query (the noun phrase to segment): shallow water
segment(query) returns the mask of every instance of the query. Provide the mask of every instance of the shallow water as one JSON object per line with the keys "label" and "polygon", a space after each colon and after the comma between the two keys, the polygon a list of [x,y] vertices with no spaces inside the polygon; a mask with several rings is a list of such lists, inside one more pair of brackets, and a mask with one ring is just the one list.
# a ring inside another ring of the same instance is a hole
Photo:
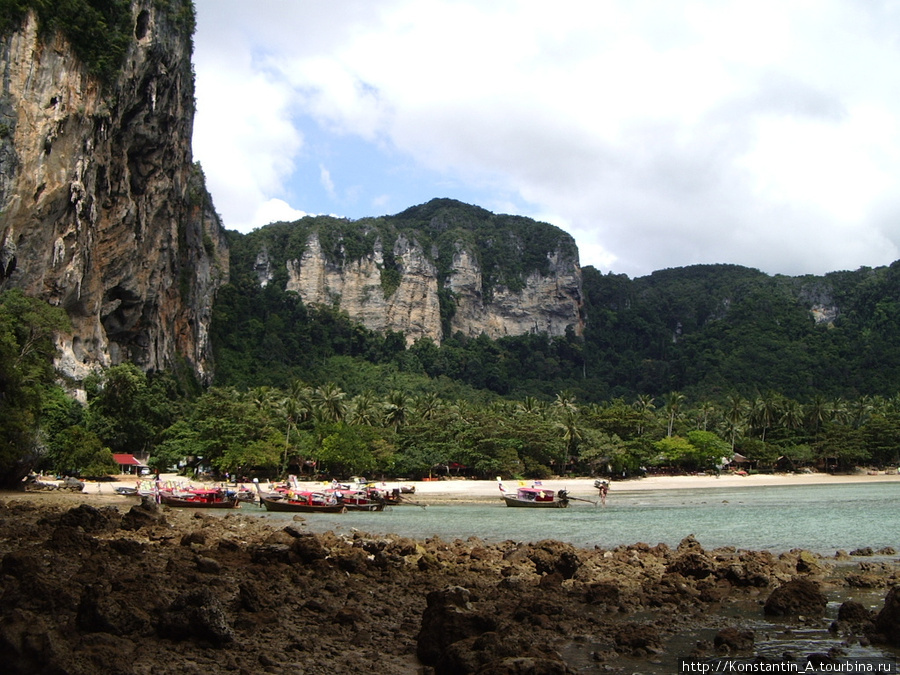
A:
{"label": "shallow water", "polygon": [[[598,546],[605,549],[640,542],[675,545],[692,533],[706,549],[727,546],[778,553],[800,547],[826,555],[863,547],[900,549],[900,483],[854,484],[686,490],[634,491],[618,490],[612,493],[605,508],[574,501],[568,509],[509,509],[501,501],[462,505],[402,506],[379,513],[303,514],[306,529],[316,532],[332,531],[348,534],[357,531],[379,534],[394,533],[419,539],[438,536],[445,540],[464,539],[474,536],[489,542],[508,540],[527,542],[551,538],[587,548]],[[885,589],[832,589],[826,618],[802,627],[763,618],[758,600],[728,607],[725,612],[732,621],[756,631],[755,654],[778,660],[791,653],[797,660],[794,672],[805,672],[804,656],[840,645],[845,659],[864,661],[897,673],[898,651],[843,641],[827,631],[841,602],[851,598],[877,611],[883,604]],[[642,659],[619,658],[615,666],[638,672],[661,674],[678,672],[678,658],[687,655],[699,639],[712,640],[716,629],[682,632],[671,640],[658,658]],[[578,672],[606,672],[610,664],[594,662],[592,652],[598,648],[587,635],[582,641],[574,640],[564,651],[568,662],[578,666]],[[267,513],[246,506],[245,514],[253,511],[272,521],[292,521],[293,514]],[[867,560],[896,560],[898,556],[881,556]]]}
{"label": "shallow water", "polygon": [[[784,486],[694,490],[612,491],[606,507],[596,507],[584,502],[573,502],[568,509],[510,509],[501,501],[461,505],[401,506],[378,513],[350,512],[343,514],[303,514],[307,529],[317,532],[332,530],[339,532],[362,531],[378,534],[394,533],[419,539],[435,536],[451,540],[474,536],[487,541],[557,539],[581,547],[609,548],[638,542],[676,544],[692,533],[705,548],[724,546],[780,552],[800,547],[823,554],[868,546],[877,549],[890,545],[900,550],[900,483],[855,484],[837,485]],[[266,518],[290,520],[294,514],[271,514]],[[255,507],[246,507],[243,512],[250,513]]]}

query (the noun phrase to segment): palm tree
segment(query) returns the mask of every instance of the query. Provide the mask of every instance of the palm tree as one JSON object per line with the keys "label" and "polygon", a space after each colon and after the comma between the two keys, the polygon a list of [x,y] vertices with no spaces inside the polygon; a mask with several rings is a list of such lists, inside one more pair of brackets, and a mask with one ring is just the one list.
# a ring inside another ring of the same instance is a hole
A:
{"label": "palm tree", "polygon": [[744,431],[748,415],[749,407],[746,400],[736,393],[732,393],[727,398],[724,413],[724,427],[730,435],[731,441],[731,448],[734,452],[736,437]]}
{"label": "palm tree", "polygon": [[676,391],[671,391],[664,399],[664,408],[668,420],[667,427],[667,437],[672,437],[675,421],[681,414],[680,409],[686,398],[684,395]]}
{"label": "palm tree", "polygon": [[578,412],[564,407],[557,426],[561,429],[565,455],[562,459],[560,471],[560,476],[564,473],[569,457],[574,455],[579,442],[583,439],[583,432],[579,425]]}
{"label": "palm tree", "polygon": [[409,410],[409,404],[407,394],[401,390],[392,390],[388,395],[383,407],[383,418],[385,425],[397,429],[405,423]]}
{"label": "palm tree", "polygon": [[516,404],[516,414],[539,414],[541,411],[541,403],[536,397],[530,396],[526,396],[524,399]]}
{"label": "palm tree", "polygon": [[644,426],[649,416],[655,408],[654,401],[656,400],[651,395],[645,394],[639,394],[632,405],[640,414],[640,419],[638,427],[638,436],[642,436],[644,432]]}
{"label": "palm tree", "polygon": [[761,428],[761,440],[765,442],[767,430],[773,427],[779,418],[780,402],[779,396],[773,392],[767,392],[765,395],[757,397],[751,402],[751,421],[756,427]]}
{"label": "palm tree", "polygon": [[382,418],[379,402],[375,394],[372,390],[367,390],[354,397],[350,402],[348,419],[353,424],[363,426],[376,426],[380,425]]}
{"label": "palm tree", "polygon": [[710,417],[715,413],[716,409],[715,405],[709,401],[705,401],[700,403],[697,409],[697,426],[698,430],[707,431],[709,423]]}
{"label": "palm tree", "polygon": [[865,395],[860,397],[848,406],[848,412],[849,420],[854,428],[858,428],[862,426],[875,410],[875,406],[871,397]]}
{"label": "palm tree", "polygon": [[283,461],[283,472],[287,469],[289,458],[290,439],[291,431],[297,429],[301,423],[309,420],[312,414],[311,390],[300,380],[296,380],[288,387],[288,395],[278,402],[278,412],[286,421],[285,447]]}
{"label": "palm tree", "polygon": [[778,421],[781,426],[785,428],[794,430],[803,426],[803,410],[801,405],[794,399],[786,399],[782,402],[780,419]]}
{"label": "palm tree", "polygon": [[269,412],[277,405],[279,398],[279,391],[269,386],[261,386],[250,390],[245,394],[245,399],[254,405],[258,409],[263,412]]}
{"label": "palm tree", "polygon": [[807,424],[811,425],[815,442],[818,443],[819,430],[829,420],[829,405],[825,398],[820,394],[816,394],[813,399],[806,407],[806,418]]}
{"label": "palm tree", "polygon": [[339,422],[343,420],[347,411],[347,406],[345,400],[346,394],[335,383],[327,383],[313,392],[313,402],[315,406],[315,414],[318,419],[327,422]]}
{"label": "palm tree", "polygon": [[829,420],[841,424],[846,424],[849,420],[849,412],[847,403],[843,398],[839,397],[828,403],[828,414]]}
{"label": "palm tree", "polygon": [[564,390],[557,394],[554,403],[554,407],[564,410],[577,411],[576,398],[572,392],[568,390]]}
{"label": "palm tree", "polygon": [[431,420],[435,418],[443,406],[443,401],[435,392],[429,392],[414,398],[413,405],[416,416],[422,420]]}

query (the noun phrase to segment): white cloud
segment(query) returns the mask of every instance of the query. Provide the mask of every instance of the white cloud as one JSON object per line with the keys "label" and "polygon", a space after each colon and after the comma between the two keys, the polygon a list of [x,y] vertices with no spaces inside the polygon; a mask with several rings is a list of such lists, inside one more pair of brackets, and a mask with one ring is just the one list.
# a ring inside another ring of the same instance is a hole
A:
{"label": "white cloud", "polygon": [[[300,158],[317,150],[295,125],[302,117],[334,135],[362,139],[408,156],[422,167],[478,188],[495,190],[498,204],[512,195],[577,237],[583,263],[632,274],[699,262],[733,262],[790,274],[885,264],[898,257],[897,193],[900,180],[900,86],[895,75],[900,63],[900,11],[893,5],[841,0],[688,0],[676,4],[627,0],[561,0],[551,5],[533,0],[386,0],[331,2],[197,0],[199,28],[197,42],[198,102],[194,152],[202,159],[216,203],[230,227],[252,221],[258,205],[275,197],[292,202],[287,180]],[[352,188],[361,203],[389,203],[383,186]],[[323,187],[334,196],[335,188],[325,164],[315,157]]]}
{"label": "white cloud", "polygon": [[329,170],[324,165],[320,165],[320,182],[328,195],[333,198],[336,196],[335,187]]}
{"label": "white cloud", "polygon": [[267,201],[262,203],[256,210],[250,222],[252,228],[260,227],[275,222],[293,222],[309,215],[303,211],[295,209],[286,202],[280,199],[272,198]]}

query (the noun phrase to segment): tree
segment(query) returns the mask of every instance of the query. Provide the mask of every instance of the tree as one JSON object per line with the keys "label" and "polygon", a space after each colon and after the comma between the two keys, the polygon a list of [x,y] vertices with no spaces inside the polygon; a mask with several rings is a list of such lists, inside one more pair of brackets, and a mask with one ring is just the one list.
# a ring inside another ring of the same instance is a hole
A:
{"label": "tree", "polygon": [[19,487],[23,478],[38,463],[42,450],[38,441],[38,432],[43,404],[53,387],[56,374],[53,365],[56,349],[53,334],[69,329],[71,325],[62,309],[54,308],[39,300],[26,297],[21,291],[14,289],[0,294],[0,487],[8,489]]}
{"label": "tree", "polygon": [[91,377],[85,382],[88,393],[88,428],[115,452],[122,453],[149,454],[159,439],[159,433],[172,422],[169,402],[150,386],[146,374],[130,362],[110,368],[96,376]]}
{"label": "tree", "polygon": [[375,456],[369,444],[371,437],[360,432],[368,427],[354,427],[341,422],[329,426],[324,432],[320,448],[316,454],[316,458],[327,467],[330,473],[335,476],[363,475],[371,472],[377,465]]}
{"label": "tree", "polygon": [[343,420],[347,412],[347,405],[345,401],[346,395],[336,384],[329,382],[314,390],[312,397],[315,417],[320,421],[336,423]]}
{"label": "tree", "polygon": [[96,434],[77,425],[66,429],[59,434],[59,438],[51,458],[54,469],[58,474],[83,477],[101,477],[118,472],[118,466],[115,462],[110,450],[104,446]]}
{"label": "tree", "polygon": [[383,419],[385,425],[397,429],[403,425],[406,421],[409,410],[409,402],[406,393],[400,390],[393,390],[389,393],[384,405]]}
{"label": "tree", "polygon": [[692,461],[695,449],[687,439],[679,436],[668,436],[654,443],[655,448],[659,454],[658,463],[678,466],[682,466]]}
{"label": "tree", "polygon": [[693,448],[690,459],[699,470],[715,467],[719,467],[731,459],[733,455],[728,444],[714,433],[702,430],[695,430],[687,433],[687,438]]}
{"label": "tree", "polygon": [[637,430],[638,436],[642,436],[644,432],[648,418],[652,415],[652,411],[655,410],[655,399],[651,395],[645,394],[639,394],[633,404],[634,409],[637,410],[640,416],[640,423]]}
{"label": "tree", "polygon": [[[195,466],[202,462],[224,472],[243,470],[256,466],[255,462],[263,458],[265,468],[272,466],[271,453],[275,447],[273,438],[282,439],[281,433],[274,431],[267,410],[261,408],[233,389],[213,387],[198,399],[186,424],[176,424],[167,431],[163,450],[169,460],[180,450],[184,454],[181,458],[190,457],[189,463]],[[279,457],[283,447],[280,439],[277,445]]]}
{"label": "tree", "polygon": [[677,391],[672,391],[664,398],[664,409],[667,420],[667,436],[671,437],[673,434],[675,422],[681,415],[681,407],[686,399],[684,395]]}

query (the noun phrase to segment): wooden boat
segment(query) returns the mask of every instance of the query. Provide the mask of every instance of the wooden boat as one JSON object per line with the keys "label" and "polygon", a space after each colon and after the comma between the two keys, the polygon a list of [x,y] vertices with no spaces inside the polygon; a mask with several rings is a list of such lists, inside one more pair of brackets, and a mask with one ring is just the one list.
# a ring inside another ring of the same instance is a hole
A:
{"label": "wooden boat", "polygon": [[341,490],[335,491],[335,495],[338,502],[342,504],[350,511],[383,511],[386,504],[385,500],[377,489],[371,489],[349,491]]}
{"label": "wooden boat", "polygon": [[528,487],[519,487],[515,493],[505,491],[501,483],[500,488],[506,506],[511,507],[540,508],[566,508],[569,504],[569,497],[566,489],[555,492],[551,489],[536,486]]}
{"label": "wooden boat", "polygon": [[262,503],[268,511],[278,512],[329,513],[341,513],[346,511],[347,507],[341,503],[332,495],[322,492],[292,492],[288,493],[271,493],[267,495],[261,496]]}
{"label": "wooden boat", "polygon": [[166,491],[160,491],[159,496],[160,502],[171,507],[212,508],[238,508],[240,503],[235,494],[220,489],[190,489],[192,490]]}

